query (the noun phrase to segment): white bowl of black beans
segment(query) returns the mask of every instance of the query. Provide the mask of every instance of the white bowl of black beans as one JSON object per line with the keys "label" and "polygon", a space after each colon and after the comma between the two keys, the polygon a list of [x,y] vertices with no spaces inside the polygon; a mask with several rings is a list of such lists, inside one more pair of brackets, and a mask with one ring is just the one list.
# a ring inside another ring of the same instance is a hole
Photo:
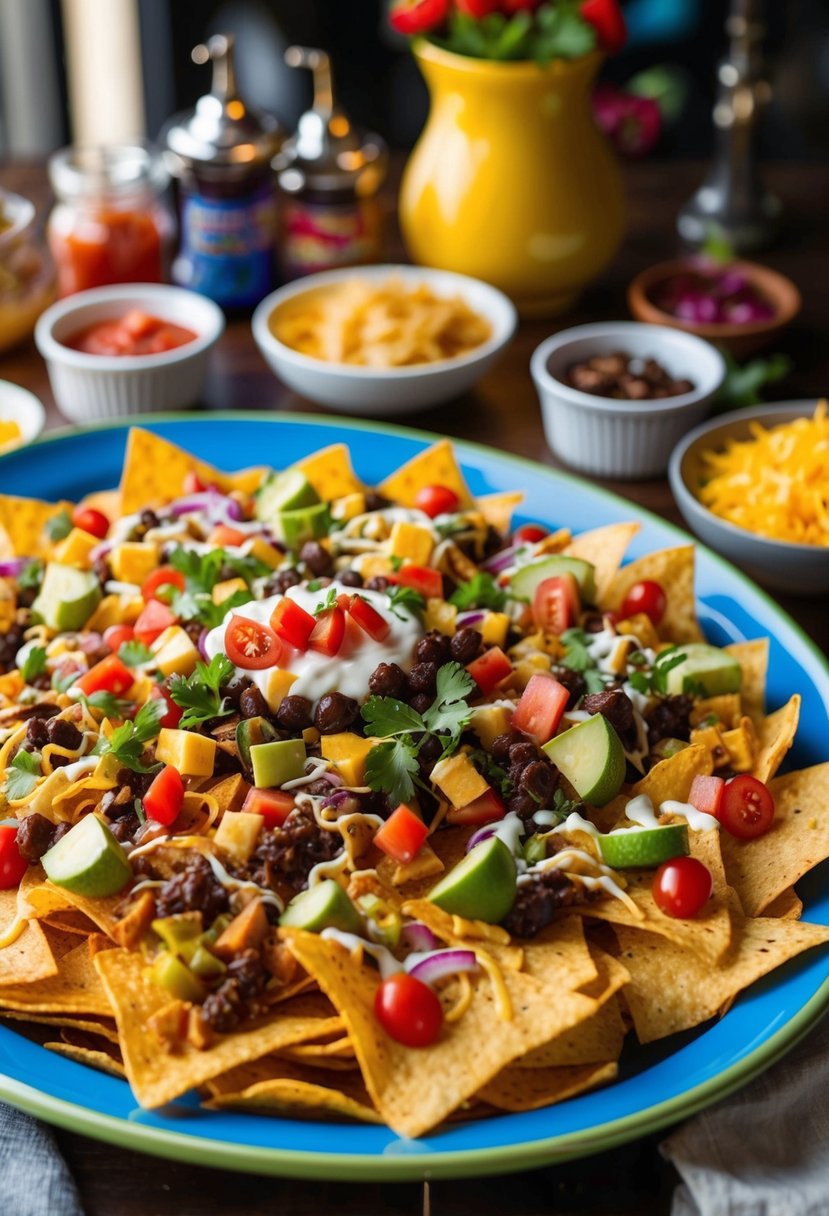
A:
{"label": "white bowl of black beans", "polygon": [[672,449],[681,438],[707,416],[727,371],[722,354],[706,340],[668,327],[634,322],[608,322],[584,325],[561,331],[542,342],[532,355],[530,368],[540,401],[545,432],[549,447],[574,469],[611,479],[649,478],[665,474]]}

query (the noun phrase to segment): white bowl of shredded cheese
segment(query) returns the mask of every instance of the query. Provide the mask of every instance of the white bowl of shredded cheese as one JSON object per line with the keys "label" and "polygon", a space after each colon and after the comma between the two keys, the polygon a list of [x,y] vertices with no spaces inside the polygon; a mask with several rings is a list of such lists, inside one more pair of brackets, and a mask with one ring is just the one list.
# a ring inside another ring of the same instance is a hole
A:
{"label": "white bowl of shredded cheese", "polygon": [[675,448],[669,466],[670,485],[684,518],[701,539],[766,586],[789,594],[814,595],[829,593],[829,409],[825,403],[803,400],[746,409],[713,419],[690,432]]}

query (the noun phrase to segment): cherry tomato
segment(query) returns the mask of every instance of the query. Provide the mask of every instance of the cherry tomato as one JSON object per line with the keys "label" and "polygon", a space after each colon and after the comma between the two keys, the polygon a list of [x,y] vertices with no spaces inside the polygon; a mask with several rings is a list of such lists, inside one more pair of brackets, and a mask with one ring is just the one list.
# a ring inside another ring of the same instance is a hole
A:
{"label": "cherry tomato", "polygon": [[144,809],[148,817],[166,826],[172,825],[181,811],[184,801],[185,787],[179,771],[173,765],[166,765],[153,780],[142,799]]}
{"label": "cherry tomato", "polygon": [[625,21],[618,0],[584,0],[580,6],[580,14],[586,22],[594,27],[600,48],[609,54],[613,54],[621,50],[627,39],[627,31]]}
{"label": "cherry tomato", "polygon": [[451,0],[396,0],[389,13],[389,23],[396,32],[408,36],[424,33],[434,29],[447,18]]}
{"label": "cherry tomato", "polygon": [[512,540],[515,545],[530,544],[535,544],[540,542],[549,534],[549,530],[542,525],[534,523],[529,523],[519,526],[512,535]]}
{"label": "cherry tomato", "polygon": [[240,547],[248,540],[248,536],[243,532],[228,525],[221,524],[214,527],[207,539],[208,543],[219,548],[236,547]]}
{"label": "cherry tomato", "polygon": [[482,19],[495,11],[502,6],[499,0],[455,0],[455,7],[458,11],[478,20]]}
{"label": "cherry tomato", "polygon": [[430,567],[414,565],[405,565],[395,574],[389,577],[389,581],[393,581],[403,586],[411,588],[416,591],[427,599],[443,597],[443,578],[440,571]]}
{"label": "cherry tomato", "polygon": [[747,774],[741,774],[726,782],[718,817],[722,826],[732,835],[741,839],[752,839],[766,833],[772,825],[775,813],[774,799],[767,786],[756,778]]}
{"label": "cherry tomato", "polygon": [[134,624],[134,638],[145,645],[149,646],[168,628],[177,622],[177,617],[168,606],[159,600],[152,598],[146,605]]}
{"label": "cherry tomato", "polygon": [[509,675],[513,670],[511,661],[498,646],[493,646],[472,662],[467,665],[466,669],[478,685],[483,695],[488,695],[495,687],[499,683]]}
{"label": "cherry tomato", "polygon": [[660,584],[651,580],[644,580],[631,586],[621,605],[620,612],[621,620],[641,613],[647,616],[654,625],[658,625],[664,616],[667,604],[667,599],[664,591]]}
{"label": "cherry tomato", "polygon": [[263,817],[265,830],[281,826],[296,804],[293,795],[286,791],[275,789],[262,789],[253,787],[249,790],[242,805],[242,811],[249,813],[258,814]]}
{"label": "cherry tomato", "polygon": [[159,721],[159,726],[165,728],[177,728],[183,714],[183,708],[174,702],[168,689],[162,685],[154,685],[150,692],[151,699],[162,700],[166,705],[166,711]]}
{"label": "cherry tomato", "polygon": [[663,863],[657,870],[653,880],[652,889],[655,902],[662,912],[674,918],[687,919],[696,917],[710,897],[713,885],[711,873],[703,863],[691,856],[680,856]]}
{"label": "cherry tomato", "polygon": [[0,890],[8,890],[18,887],[28,867],[28,862],[19,851],[16,840],[17,828],[10,827],[0,827]]}
{"label": "cherry tomato", "polygon": [[355,594],[349,598],[347,610],[349,614],[365,633],[378,642],[382,642],[389,634],[391,627],[389,621],[384,617],[362,596]]}
{"label": "cherry tomato", "polygon": [[309,648],[327,656],[332,657],[338,653],[344,639],[346,622],[345,615],[338,605],[322,613],[318,618],[309,639]]}
{"label": "cherry tomato", "polygon": [[533,619],[537,627],[544,632],[559,635],[576,623],[580,609],[580,601],[577,581],[570,572],[545,579],[537,587],[533,597],[532,610]]}
{"label": "cherry tomato", "polygon": [[145,579],[141,589],[142,597],[147,604],[152,600],[163,600],[158,593],[162,587],[175,589],[182,593],[185,591],[185,579],[183,574],[170,566],[161,566],[154,571]]}
{"label": "cherry tomato", "polygon": [[285,652],[284,645],[270,627],[234,613],[226,629],[224,639],[224,648],[227,656],[236,667],[252,670],[278,666]]}
{"label": "cherry tomato", "polygon": [[73,687],[88,696],[100,691],[108,692],[118,697],[123,696],[132,686],[135,681],[135,674],[113,653],[97,663],[75,682]]}
{"label": "cherry tomato", "polygon": [[701,812],[706,813],[718,818],[722,802],[725,784],[724,779],[716,776],[697,775],[693,778],[688,797],[688,803]]}
{"label": "cherry tomato", "polygon": [[498,821],[504,817],[507,809],[503,800],[495,790],[490,788],[487,792],[481,795],[472,802],[460,808],[452,807],[447,812],[446,819],[447,823],[479,826]]}
{"label": "cherry tomato", "polygon": [[183,479],[182,490],[184,495],[189,495],[203,492],[208,488],[194,470],[188,470]]}
{"label": "cherry tomato", "polygon": [[100,539],[104,539],[109,531],[110,521],[104,513],[94,508],[75,507],[72,514],[72,525]]}
{"label": "cherry tomato", "polygon": [[539,744],[544,744],[553,738],[560,723],[570,696],[569,690],[551,675],[538,673],[531,676],[515,708],[511,722],[512,729],[521,731],[529,735]]}
{"label": "cherry tomato", "polygon": [[374,1006],[377,1019],[390,1037],[407,1046],[414,1047],[428,1047],[436,1041],[440,1033],[443,1017],[440,1001],[432,989],[426,984],[402,971],[394,974],[380,984],[376,994]]}
{"label": "cherry tomato", "polygon": [[132,626],[125,624],[117,624],[109,627],[103,632],[103,639],[106,645],[116,654],[122,645],[134,639],[134,630]]}
{"label": "cherry tomato", "polygon": [[303,651],[307,648],[310,636],[316,624],[315,617],[290,598],[284,597],[277,604],[270,618],[270,626],[281,639],[296,649]]}
{"label": "cherry tomato", "polygon": [[422,487],[415,496],[415,507],[433,518],[443,514],[449,514],[457,511],[460,503],[457,493],[447,486],[439,484],[435,484]]}
{"label": "cherry tomato", "polygon": [[428,836],[428,829],[420,817],[407,806],[402,803],[383,824],[374,836],[374,844],[382,851],[401,864],[406,864],[412,861]]}

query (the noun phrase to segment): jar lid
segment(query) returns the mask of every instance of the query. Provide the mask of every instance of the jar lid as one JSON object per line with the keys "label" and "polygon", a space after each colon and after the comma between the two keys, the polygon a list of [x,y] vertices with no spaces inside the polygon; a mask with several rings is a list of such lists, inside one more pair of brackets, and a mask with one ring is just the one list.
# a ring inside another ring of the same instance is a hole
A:
{"label": "jar lid", "polygon": [[72,200],[102,199],[112,201],[149,191],[160,193],[167,185],[169,178],[160,156],[146,144],[137,142],[133,144],[109,145],[69,146],[53,154],[48,163],[49,178],[55,194],[61,199]]}
{"label": "jar lid", "polygon": [[292,46],[285,51],[285,61],[290,66],[310,69],[313,74],[314,98],[312,107],[301,116],[296,133],[287,140],[273,162],[282,188],[289,193],[299,193],[305,189],[336,190],[351,189],[362,195],[373,194],[379,187],[386,173],[387,151],[385,143],[378,135],[364,131],[353,125],[345,112],[335,104],[329,55],[321,49]]}
{"label": "jar lid", "polygon": [[195,168],[204,176],[243,178],[252,168],[268,163],[281,144],[284,134],[279,120],[267,111],[250,107],[239,97],[236,84],[232,34],[216,34],[206,45],[200,44],[191,52],[194,62],[202,64],[212,61],[213,69],[211,91],[200,98],[193,109],[174,116],[161,133],[161,141],[165,147],[165,159],[173,176],[180,176],[188,168]]}

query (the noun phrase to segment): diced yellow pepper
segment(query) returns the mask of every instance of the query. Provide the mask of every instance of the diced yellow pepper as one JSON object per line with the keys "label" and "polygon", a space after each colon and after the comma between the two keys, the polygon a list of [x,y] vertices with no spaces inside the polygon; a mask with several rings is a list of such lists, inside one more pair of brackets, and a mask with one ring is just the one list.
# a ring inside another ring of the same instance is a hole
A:
{"label": "diced yellow pepper", "polygon": [[263,815],[241,811],[227,811],[223,815],[219,823],[214,840],[216,847],[235,862],[242,865],[246,863],[253,851],[264,822]]}
{"label": "diced yellow pepper", "polygon": [[455,633],[457,611],[457,607],[438,597],[427,599],[424,617],[424,626],[427,631],[435,630],[450,637]]}
{"label": "diced yellow pepper", "polygon": [[56,546],[55,553],[56,560],[64,564],[85,568],[89,568],[91,564],[89,556],[92,550],[101,543],[99,538],[80,528],[73,527],[66,537]]}
{"label": "diced yellow pepper", "polygon": [[277,668],[269,674],[265,697],[266,701],[271,712],[276,713],[282,701],[289,693],[291,687],[298,677],[289,671]]}
{"label": "diced yellow pepper", "polygon": [[491,748],[494,739],[510,730],[512,712],[504,706],[485,706],[474,709],[469,723],[470,727],[477,735],[483,747],[487,750]]}
{"label": "diced yellow pepper", "polygon": [[275,569],[281,564],[284,559],[284,554],[266,541],[261,537],[255,537],[251,544],[249,552],[251,556],[260,561],[271,569]]}
{"label": "diced yellow pepper", "polygon": [[338,522],[346,522],[365,512],[365,494],[354,492],[335,499],[331,505],[331,513],[332,519]]}
{"label": "diced yellow pepper", "polygon": [[487,612],[481,624],[477,626],[480,630],[484,644],[503,647],[506,641],[510,624],[510,618],[506,613],[496,612]]}
{"label": "diced yellow pepper", "polygon": [[127,541],[115,546],[110,552],[109,561],[113,576],[116,580],[140,585],[158,566],[160,561],[158,545],[147,542],[131,542]]}
{"label": "diced yellow pepper", "polygon": [[216,741],[190,731],[172,728],[161,728],[156,748],[156,759],[162,763],[172,765],[184,776],[212,776],[216,750]]}
{"label": "diced yellow pepper", "polygon": [[757,749],[757,735],[752,721],[748,716],[743,716],[738,726],[722,733],[722,740],[729,753],[729,766],[736,772],[749,772],[753,768]]}
{"label": "diced yellow pepper", "polygon": [[211,595],[212,601],[215,605],[219,605],[236,592],[239,591],[247,592],[247,585],[244,579],[239,577],[226,580],[214,585]]}
{"label": "diced yellow pepper", "polygon": [[730,754],[724,740],[723,736],[716,726],[710,726],[705,728],[693,729],[690,734],[690,745],[701,745],[709,751],[715,769],[726,766],[730,761]]}
{"label": "diced yellow pepper", "polygon": [[388,543],[388,552],[397,557],[409,560],[413,565],[427,565],[434,547],[434,541],[430,530],[420,525],[399,521],[393,524]]}
{"label": "diced yellow pepper", "polygon": [[360,786],[365,784],[365,765],[368,754],[377,743],[377,739],[361,737],[351,732],[342,732],[335,734],[320,736],[320,748],[322,757],[333,762],[348,786]]}
{"label": "diced yellow pepper", "polygon": [[371,578],[380,576],[384,577],[392,573],[392,566],[388,557],[378,554],[367,554],[359,556],[349,564],[367,581]]}
{"label": "diced yellow pepper", "polygon": [[180,625],[173,625],[163,631],[150,647],[151,651],[154,656],[156,665],[165,677],[175,675],[189,676],[194,670],[199,659],[199,652],[185,630]]}
{"label": "diced yellow pepper", "polygon": [[431,774],[431,783],[436,785],[456,808],[466,806],[487,792],[490,787],[465,753],[459,753],[438,762],[434,767]]}

